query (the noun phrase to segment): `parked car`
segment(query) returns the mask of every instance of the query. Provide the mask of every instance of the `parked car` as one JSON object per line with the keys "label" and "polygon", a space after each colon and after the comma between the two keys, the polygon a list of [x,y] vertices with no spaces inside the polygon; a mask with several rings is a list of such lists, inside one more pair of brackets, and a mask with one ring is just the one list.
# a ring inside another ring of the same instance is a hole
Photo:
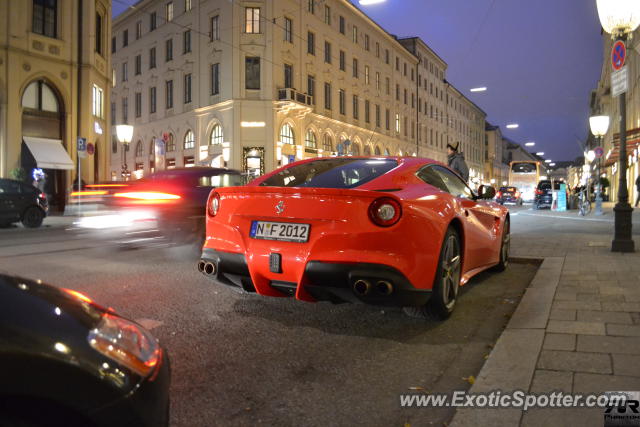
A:
{"label": "parked car", "polygon": [[496,195],[496,202],[502,205],[507,204],[522,205],[523,201],[520,193],[516,187],[510,186],[512,187],[500,187]]}
{"label": "parked car", "polygon": [[19,181],[0,178],[0,227],[9,225],[20,221],[25,227],[34,228],[40,227],[48,213],[49,209],[48,203],[46,195],[37,188],[32,185]]}
{"label": "parked car", "polygon": [[110,191],[106,202],[107,210],[101,214],[81,218],[77,224],[79,228],[99,230],[100,234],[125,244],[142,245],[159,241],[178,244],[194,244],[199,253],[204,239],[206,199],[213,188],[241,185],[245,182],[239,171],[224,168],[192,167],[190,168],[174,169],[157,172],[139,181],[128,182],[128,186],[117,191]]}
{"label": "parked car", "polygon": [[0,384],[0,426],[81,426],[86,427],[115,426],[168,426],[170,369],[167,353],[149,331],[134,322],[119,316],[111,309],[103,308],[81,293],[21,278],[0,274],[0,362],[2,377]]}
{"label": "parked car", "polygon": [[510,240],[509,210],[492,201],[496,190],[482,185],[476,195],[457,174],[444,165],[432,160],[409,157],[335,157],[311,159],[295,162],[257,179],[243,187],[218,188],[212,191],[207,202],[207,222],[206,239],[197,270],[219,283],[266,296],[291,297],[305,301],[358,302],[377,305],[405,307],[405,312],[412,316],[445,319],[453,312],[458,296],[459,286],[466,284],[472,276],[490,267],[502,270],[507,266]]}
{"label": "parked car", "polygon": [[[545,208],[543,207],[551,208],[553,203],[553,199],[552,182],[549,180],[541,180],[538,184],[535,191],[535,195],[533,204],[533,208],[536,209]],[[553,190],[560,190],[562,182],[554,181],[553,184]]]}

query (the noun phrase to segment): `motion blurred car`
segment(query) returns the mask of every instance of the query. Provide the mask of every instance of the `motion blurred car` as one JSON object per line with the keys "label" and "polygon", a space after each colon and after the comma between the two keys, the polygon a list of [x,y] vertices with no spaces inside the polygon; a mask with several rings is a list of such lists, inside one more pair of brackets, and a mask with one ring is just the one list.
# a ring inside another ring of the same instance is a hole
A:
{"label": "motion blurred car", "polygon": [[168,426],[170,369],[167,354],[156,339],[143,327],[96,304],[88,297],[75,291],[11,276],[0,274],[0,362],[2,379],[0,383],[0,425],[5,426]]}
{"label": "motion blurred car", "polygon": [[204,238],[206,201],[212,188],[243,185],[244,179],[239,171],[224,168],[192,167],[190,168],[174,169],[157,172],[139,181],[127,182],[128,186],[111,194],[107,202],[108,209],[100,215],[87,216],[80,219],[77,224],[79,228],[96,230],[103,236],[127,245],[142,245],[158,242],[180,244],[192,244],[200,251]]}
{"label": "motion blurred car", "polygon": [[26,227],[31,228],[36,228],[41,226],[45,217],[47,216],[49,209],[48,203],[46,195],[37,188],[29,184],[20,181],[0,178],[0,227],[5,227],[13,223],[20,222]]}
{"label": "motion blurred car", "polygon": [[497,193],[495,198],[496,202],[502,205],[509,204],[518,205],[522,205],[523,201],[520,193],[516,187],[500,187]]}
{"label": "motion blurred car", "polygon": [[533,209],[551,208],[553,203],[553,191],[554,190],[560,190],[561,182],[555,181],[553,183],[553,190],[552,189],[552,182],[549,180],[541,180],[538,184],[535,191],[535,195],[533,205]]}
{"label": "motion blurred car", "polygon": [[207,237],[198,266],[200,272],[219,283],[266,296],[291,297],[305,301],[358,302],[377,305],[405,307],[405,312],[411,316],[444,319],[451,314],[457,301],[459,286],[466,284],[472,276],[490,267],[501,270],[507,267],[510,239],[508,210],[491,200],[496,195],[493,187],[481,186],[477,196],[456,173],[437,161],[410,157],[336,157],[305,160],[290,164],[255,180],[243,187],[219,188],[211,192],[207,205]]}

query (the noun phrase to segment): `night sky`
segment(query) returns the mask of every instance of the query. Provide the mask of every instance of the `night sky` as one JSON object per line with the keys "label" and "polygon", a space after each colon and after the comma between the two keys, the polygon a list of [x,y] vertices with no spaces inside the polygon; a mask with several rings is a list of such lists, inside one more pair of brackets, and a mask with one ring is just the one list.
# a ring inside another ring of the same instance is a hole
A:
{"label": "night sky", "polygon": [[[536,141],[535,151],[545,151],[545,157],[554,160],[571,160],[582,153],[581,146],[588,134],[589,95],[599,79],[602,62],[602,41],[595,0],[388,0],[382,4],[360,7],[373,19],[389,32],[400,37],[419,36],[448,64],[447,79],[487,113],[488,122],[501,126],[503,135],[519,143]],[[127,4],[134,4],[136,0],[113,0],[113,17],[125,10]],[[488,92],[470,93],[469,88],[486,85]],[[519,129],[506,129],[505,125],[512,122],[520,124]]]}

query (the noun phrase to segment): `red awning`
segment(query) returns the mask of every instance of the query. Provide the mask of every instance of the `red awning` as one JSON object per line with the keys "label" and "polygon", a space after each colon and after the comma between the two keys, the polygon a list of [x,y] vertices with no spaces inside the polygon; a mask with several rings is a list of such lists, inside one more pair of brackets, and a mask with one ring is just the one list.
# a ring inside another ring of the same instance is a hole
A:
{"label": "red awning", "polygon": [[[640,127],[635,129],[627,130],[626,141],[626,148],[627,156],[631,155],[635,149],[640,148]],[[619,150],[620,146],[619,137],[619,133],[615,133],[613,137],[613,149],[610,156],[606,159],[604,164],[606,168],[607,167],[612,165],[618,161],[619,157]]]}

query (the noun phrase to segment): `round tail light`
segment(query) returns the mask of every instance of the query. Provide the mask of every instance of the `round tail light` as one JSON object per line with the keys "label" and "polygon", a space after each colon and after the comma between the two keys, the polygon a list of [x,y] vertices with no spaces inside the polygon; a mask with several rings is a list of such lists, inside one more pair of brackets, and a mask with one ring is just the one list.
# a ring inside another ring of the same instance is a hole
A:
{"label": "round tail light", "polygon": [[218,192],[212,191],[209,197],[208,204],[207,202],[208,209],[208,213],[211,217],[216,216],[219,210],[220,204],[220,196]]}
{"label": "round tail light", "polygon": [[400,203],[394,199],[389,197],[383,197],[373,201],[369,207],[369,216],[372,222],[377,225],[383,227],[390,227],[398,222],[402,214],[402,209]]}

